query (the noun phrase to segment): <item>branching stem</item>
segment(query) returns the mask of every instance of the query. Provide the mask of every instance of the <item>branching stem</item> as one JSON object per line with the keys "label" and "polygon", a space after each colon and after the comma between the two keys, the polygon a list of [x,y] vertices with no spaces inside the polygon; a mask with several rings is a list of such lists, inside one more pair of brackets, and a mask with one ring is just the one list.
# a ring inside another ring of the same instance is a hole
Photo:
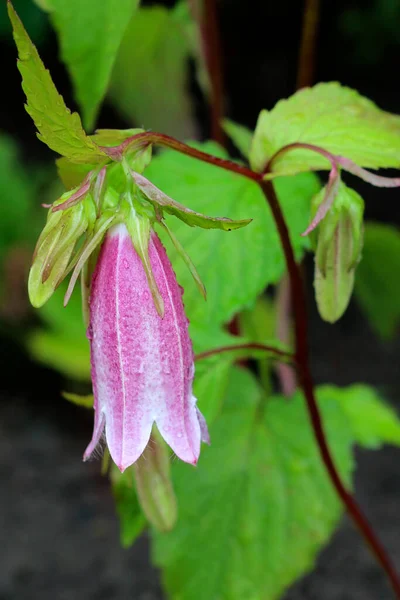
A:
{"label": "branching stem", "polygon": [[[240,175],[258,183],[267,201],[272,213],[280,239],[285,257],[291,289],[294,316],[295,334],[295,350],[294,363],[297,369],[300,385],[304,394],[311,423],[322,460],[332,483],[338,495],[342,501],[349,515],[361,533],[376,559],[384,570],[392,586],[396,598],[400,600],[400,580],[392,563],[383,546],[355,500],[345,487],[333,460],[326,437],[320,413],[314,393],[314,386],[309,361],[307,316],[303,283],[299,267],[296,262],[287,225],[277,198],[272,181],[263,179],[264,174],[257,173],[248,168],[227,160],[218,158],[188,146],[170,137],[158,133],[146,132],[128,139],[118,148],[118,152],[132,145],[136,147],[144,146],[151,143],[171,148],[179,152]],[[323,151],[330,161],[330,153]],[[309,150],[316,150],[313,146]],[[114,159],[119,155],[115,154]]]}

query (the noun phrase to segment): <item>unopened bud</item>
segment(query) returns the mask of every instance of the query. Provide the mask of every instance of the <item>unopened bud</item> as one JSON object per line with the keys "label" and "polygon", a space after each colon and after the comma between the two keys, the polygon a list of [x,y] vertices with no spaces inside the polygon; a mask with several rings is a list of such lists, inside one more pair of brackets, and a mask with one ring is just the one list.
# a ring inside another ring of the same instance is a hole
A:
{"label": "unopened bud", "polygon": [[[318,309],[321,317],[326,321],[333,323],[341,317],[347,308],[352,292],[354,284],[355,268],[360,260],[363,242],[363,221],[364,203],[362,199],[355,191],[341,183],[337,196],[332,207],[316,231],[315,274],[314,282]],[[315,213],[324,197],[324,189],[314,198],[313,209]]]}
{"label": "unopened bud", "polygon": [[67,210],[55,212],[49,211],[47,223],[39,239],[35,250],[34,257],[28,280],[28,289],[30,301],[34,307],[40,307],[48,300],[67,273],[71,257],[77,241],[86,230],[93,217],[90,206],[93,202],[88,198]]}
{"label": "unopened bud", "polygon": [[143,453],[133,466],[135,475],[138,496],[141,506],[149,521],[154,527],[160,531],[168,531],[172,529],[175,524],[177,516],[177,509],[176,500],[170,476],[170,453],[168,447],[155,426],[153,426],[152,433],[148,444]]}

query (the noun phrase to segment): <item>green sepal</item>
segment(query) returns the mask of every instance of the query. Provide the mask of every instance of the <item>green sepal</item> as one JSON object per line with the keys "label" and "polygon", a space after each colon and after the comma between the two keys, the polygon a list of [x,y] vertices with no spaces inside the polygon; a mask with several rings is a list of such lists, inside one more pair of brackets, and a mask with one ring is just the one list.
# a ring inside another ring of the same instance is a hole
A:
{"label": "green sepal", "polygon": [[170,531],[175,525],[177,518],[177,505],[171,479],[171,461],[169,449],[155,426],[153,426],[151,437],[143,453],[133,466],[139,502],[143,511],[151,524],[160,532]]}
{"label": "green sepal", "polygon": [[164,303],[156,282],[154,276],[151,265],[148,250],[151,232],[152,231],[151,222],[148,217],[138,214],[133,207],[126,209],[124,206],[125,210],[124,221],[135,249],[141,259],[152,296],[155,307],[160,317],[164,317]]}
{"label": "green sepal", "polygon": [[137,185],[144,195],[152,204],[156,205],[162,210],[178,218],[189,226],[207,229],[220,229],[226,231],[238,229],[247,225],[253,220],[251,219],[237,220],[233,220],[223,217],[211,217],[196,212],[173,200],[143,176],[131,170],[132,177]]}
{"label": "green sepal", "polygon": [[172,231],[162,219],[159,224],[167,233],[177,252],[184,262],[192,275],[195,282],[201,294],[206,301],[207,298],[206,289],[195,266],[190,257],[185,250],[175,235]]}

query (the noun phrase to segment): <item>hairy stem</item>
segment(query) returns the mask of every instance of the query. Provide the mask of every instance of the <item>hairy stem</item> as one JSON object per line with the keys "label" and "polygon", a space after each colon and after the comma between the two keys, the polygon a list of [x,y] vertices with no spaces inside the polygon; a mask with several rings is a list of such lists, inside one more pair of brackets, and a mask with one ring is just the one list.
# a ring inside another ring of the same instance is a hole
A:
{"label": "hairy stem", "polygon": [[397,574],[384,548],[352,496],[346,489],[337,470],[328,445],[314,391],[313,382],[309,363],[307,317],[303,284],[299,268],[296,263],[288,229],[272,183],[268,181],[261,181],[260,186],[264,193],[273,215],[281,241],[286,261],[291,287],[292,300],[295,322],[295,360],[297,367],[300,384],[303,390],[311,422],[321,456],[332,483],[351,517],[389,578],[397,598],[400,598],[400,582]]}

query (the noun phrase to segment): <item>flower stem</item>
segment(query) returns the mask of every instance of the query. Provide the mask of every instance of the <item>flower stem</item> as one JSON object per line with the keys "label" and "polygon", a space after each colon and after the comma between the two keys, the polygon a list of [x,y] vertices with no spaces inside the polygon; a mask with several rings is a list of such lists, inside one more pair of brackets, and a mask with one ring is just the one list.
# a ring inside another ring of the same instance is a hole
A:
{"label": "flower stem", "polygon": [[219,347],[199,353],[195,357],[196,361],[204,359],[214,355],[240,350],[259,350],[267,352],[274,355],[278,359],[288,362],[293,361],[294,357],[292,353],[282,350],[273,346],[255,342],[248,343],[234,344],[227,346],[223,346]]}
{"label": "flower stem", "polygon": [[297,80],[296,89],[300,89],[304,87],[312,85],[314,79],[315,61],[315,50],[320,9],[320,0],[305,0],[300,48],[298,62]]}

